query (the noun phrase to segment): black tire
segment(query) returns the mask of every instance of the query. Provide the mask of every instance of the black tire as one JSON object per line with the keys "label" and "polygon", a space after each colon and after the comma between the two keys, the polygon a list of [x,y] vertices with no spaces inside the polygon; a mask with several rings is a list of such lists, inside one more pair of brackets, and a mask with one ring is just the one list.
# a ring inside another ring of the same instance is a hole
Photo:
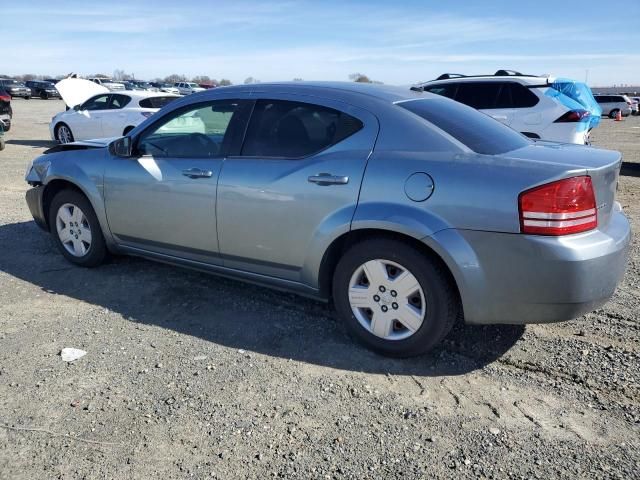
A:
{"label": "black tire", "polygon": [[617,114],[620,110],[618,109],[613,109],[609,114],[609,118],[614,119],[616,118]]}
{"label": "black tire", "polygon": [[47,100],[49,97],[47,93],[45,92],[41,92],[40,97],[43,100]]}
{"label": "black tire", "polygon": [[[460,310],[458,295],[455,287],[440,262],[405,242],[383,238],[366,240],[352,246],[340,259],[334,273],[332,289],[334,305],[351,336],[367,347],[383,355],[394,357],[408,357],[424,354],[444,339],[454,325]],[[394,262],[407,268],[417,280],[424,293],[426,306],[423,322],[419,329],[407,338],[398,340],[384,339],[373,334],[362,325],[355,316],[351,308],[348,294],[351,277],[358,268],[366,261],[380,259]]]}
{"label": "black tire", "polygon": [[[70,262],[76,265],[84,267],[94,267],[103,263],[107,257],[107,250],[103,234],[99,223],[95,213],[89,201],[82,193],[72,190],[62,190],[56,194],[51,202],[48,214],[49,224],[49,229],[55,244],[64,257]],[[70,204],[79,208],[84,214],[89,226],[91,233],[91,243],[86,253],[82,256],[74,256],[66,249],[59,237],[56,223],[57,211],[65,204]]]}
{"label": "black tire", "polygon": [[23,98],[26,100],[30,100],[31,96],[27,96]]}
{"label": "black tire", "polygon": [[54,133],[55,138],[58,142],[62,144],[63,143],[61,139],[60,140],[59,132],[61,127],[64,126],[69,130],[70,137],[71,137],[69,142],[67,143],[70,143],[74,141],[74,137],[72,132],[69,126],[64,123],[61,122],[55,126]]}

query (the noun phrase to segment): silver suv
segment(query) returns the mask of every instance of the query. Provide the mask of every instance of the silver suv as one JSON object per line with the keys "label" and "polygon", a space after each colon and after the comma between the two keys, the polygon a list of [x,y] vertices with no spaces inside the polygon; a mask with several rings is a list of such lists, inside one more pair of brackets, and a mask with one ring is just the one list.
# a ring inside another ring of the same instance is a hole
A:
{"label": "silver suv", "polygon": [[101,264],[109,252],[135,255],[331,300],[352,335],[377,352],[397,356],[418,355],[441,341],[458,317],[475,324],[548,322],[570,319],[592,310],[610,297],[624,273],[630,237],[629,223],[614,198],[621,159],[619,152],[532,141],[478,111],[441,96],[373,85],[295,82],[290,84],[263,84],[214,89],[177,99],[117,141],[90,141],[56,146],[34,161],[27,173],[27,203],[38,225],[49,232],[61,254],[76,265],[91,267]]}

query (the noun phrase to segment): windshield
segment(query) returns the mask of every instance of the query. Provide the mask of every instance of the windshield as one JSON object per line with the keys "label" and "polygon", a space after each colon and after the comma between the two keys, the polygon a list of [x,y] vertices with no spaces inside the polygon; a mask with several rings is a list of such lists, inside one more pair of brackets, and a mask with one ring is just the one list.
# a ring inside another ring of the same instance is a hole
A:
{"label": "windshield", "polygon": [[397,103],[397,105],[408,110],[433,124],[472,150],[477,153],[490,155],[503,153],[525,147],[532,143],[527,138],[496,120],[485,114],[465,105],[443,97],[425,99],[411,100]]}

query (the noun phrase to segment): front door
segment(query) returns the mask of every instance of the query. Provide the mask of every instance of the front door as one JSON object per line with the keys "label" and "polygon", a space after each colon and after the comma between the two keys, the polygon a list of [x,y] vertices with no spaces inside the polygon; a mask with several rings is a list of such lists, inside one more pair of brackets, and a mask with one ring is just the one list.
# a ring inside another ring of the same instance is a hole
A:
{"label": "front door", "polygon": [[218,231],[221,254],[227,267],[294,281],[305,281],[304,267],[307,259],[317,255],[327,231],[348,231],[357,203],[360,186],[368,156],[373,149],[378,130],[378,120],[370,113],[340,102],[308,97],[283,94],[276,98],[256,101],[240,154],[225,160],[218,187]]}
{"label": "front door", "polygon": [[103,138],[102,121],[103,115],[108,111],[111,94],[101,94],[93,97],[88,100],[83,104],[79,108],[69,119],[70,126],[75,140],[83,140],[99,138]]}
{"label": "front door", "polygon": [[216,225],[216,189],[222,162],[230,143],[235,123],[242,104],[237,101],[226,100],[205,102],[180,108],[160,118],[133,140],[135,155],[131,158],[114,157],[109,160],[105,173],[105,203],[110,230],[119,244],[141,250],[205,263],[220,264]]}

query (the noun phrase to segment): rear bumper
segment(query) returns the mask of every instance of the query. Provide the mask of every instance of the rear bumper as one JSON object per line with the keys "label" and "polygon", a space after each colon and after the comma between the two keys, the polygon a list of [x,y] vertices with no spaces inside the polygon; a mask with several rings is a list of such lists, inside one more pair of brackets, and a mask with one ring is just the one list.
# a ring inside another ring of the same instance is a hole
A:
{"label": "rear bumper", "polygon": [[466,322],[476,324],[519,324],[556,322],[576,318],[602,305],[611,297],[625,272],[631,235],[629,221],[618,208],[612,215],[609,223],[605,228],[586,233],[562,237],[555,237],[471,231],[458,231],[463,240],[463,248],[467,248],[453,269],[461,294]]}
{"label": "rear bumper", "polygon": [[43,209],[43,204],[42,199],[44,190],[44,186],[38,186],[28,190],[26,193],[26,201],[29,209],[37,225],[44,230],[49,231],[48,227]]}

